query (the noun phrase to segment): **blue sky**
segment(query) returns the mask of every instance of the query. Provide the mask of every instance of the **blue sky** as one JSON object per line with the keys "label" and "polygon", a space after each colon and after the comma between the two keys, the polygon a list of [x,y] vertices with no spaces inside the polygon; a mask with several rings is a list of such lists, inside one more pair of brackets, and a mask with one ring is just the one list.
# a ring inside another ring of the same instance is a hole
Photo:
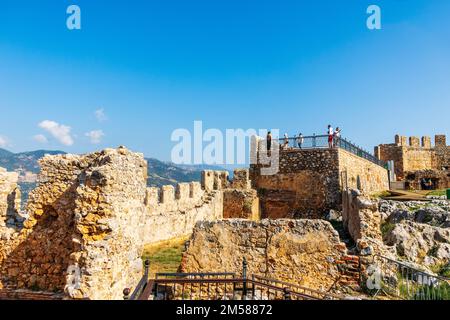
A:
{"label": "blue sky", "polygon": [[[392,142],[395,133],[419,135],[449,134],[450,104],[450,0],[343,0],[337,1],[193,0],[105,1],[101,0],[41,1],[3,0],[0,5],[0,143],[9,150],[58,149],[78,153],[123,145],[152,157],[168,160],[174,143],[170,141],[172,130],[179,128],[193,129],[193,120],[202,120],[204,128],[279,128],[281,132],[310,134],[324,132],[328,123],[343,127],[343,135],[370,150],[377,144]],[[371,4],[380,5],[382,12],[382,30],[369,31],[366,27],[366,9]],[[66,9],[72,3],[81,7],[83,29],[71,31],[66,28]],[[53,138],[51,130],[70,136],[72,144]],[[92,143],[86,133],[102,131],[98,143]],[[102,108],[106,118],[99,121],[94,113]]]}

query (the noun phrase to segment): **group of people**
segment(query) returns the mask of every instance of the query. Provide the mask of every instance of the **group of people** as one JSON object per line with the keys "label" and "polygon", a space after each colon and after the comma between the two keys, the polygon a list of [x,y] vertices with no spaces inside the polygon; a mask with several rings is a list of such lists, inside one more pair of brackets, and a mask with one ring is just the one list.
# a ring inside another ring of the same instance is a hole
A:
{"label": "group of people", "polygon": [[[339,141],[341,136],[341,129],[337,126],[335,130],[331,125],[328,125],[327,133],[328,137],[328,147],[331,148],[336,147],[339,145]],[[302,148],[304,141],[304,137],[302,133],[301,134],[300,132],[298,136],[294,135],[294,140],[299,149],[303,149]],[[269,131],[266,138],[267,148],[267,149],[270,153],[272,141],[272,135],[270,131]],[[282,145],[281,145],[283,149],[285,149],[289,147],[289,137],[287,133],[285,133],[284,136],[284,141]]]}

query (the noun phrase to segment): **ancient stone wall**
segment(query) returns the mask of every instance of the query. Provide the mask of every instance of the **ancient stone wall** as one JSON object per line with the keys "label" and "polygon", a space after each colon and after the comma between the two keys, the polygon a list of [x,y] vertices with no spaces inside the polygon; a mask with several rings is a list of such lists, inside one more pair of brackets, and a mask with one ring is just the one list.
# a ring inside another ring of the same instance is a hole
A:
{"label": "ancient stone wall", "polygon": [[[223,214],[223,195],[222,186],[229,183],[225,172],[210,172],[212,184],[203,180],[203,187],[198,183],[180,184],[176,187],[164,186],[160,189],[146,188],[147,166],[142,154],[135,154],[121,147],[85,155],[68,155],[46,156],[40,160],[41,169],[37,188],[31,192],[27,205],[28,218],[21,229],[4,223],[0,229],[0,286],[10,290],[27,289],[63,293],[69,298],[108,299],[121,299],[124,287],[134,287],[142,275],[142,249],[144,244],[189,235],[197,221],[221,219]],[[2,211],[2,220],[15,201],[10,195],[15,193],[14,175],[7,175],[2,171],[0,175],[0,207],[9,209]]]}
{"label": "ancient stone wall", "polygon": [[83,156],[66,155],[45,157],[40,160],[41,170],[38,187],[30,193],[27,210],[30,216],[24,223],[24,228],[17,232],[11,240],[1,242],[1,258],[0,265],[1,285],[13,289],[28,289],[59,292],[65,291],[70,298],[113,299],[121,298],[121,291],[124,287],[134,285],[141,275],[140,245],[141,246],[139,225],[143,222],[146,173],[146,163],[142,155],[134,154],[122,147],[116,150],[110,149]]}
{"label": "ancient stone wall", "polygon": [[260,175],[260,165],[251,165],[252,184],[258,191],[261,203],[261,212],[262,218],[280,218],[307,217],[314,218],[321,217],[325,211],[339,206],[340,198],[340,186],[338,153],[337,149],[318,149],[298,150],[280,150],[279,163],[279,173],[272,175]]}
{"label": "ancient stone wall", "polygon": [[446,146],[446,139],[445,135],[436,135],[434,148],[431,144],[431,137],[422,137],[421,144],[418,137],[410,137],[409,144],[406,141],[406,137],[396,135],[394,144],[381,144],[375,148],[375,153],[378,158],[384,161],[394,160],[395,173],[398,180],[405,180],[405,172],[412,172],[422,170],[448,170],[450,167],[450,146]]}
{"label": "ancient stone wall", "polygon": [[339,149],[339,172],[345,172],[347,181],[345,184],[350,188],[358,189],[365,194],[369,194],[385,190],[389,190],[389,184],[388,171],[384,168],[370,161],[353,154],[343,149]]}
{"label": "ancient stone wall", "polygon": [[196,222],[202,220],[214,220],[223,218],[223,196],[222,183],[218,183],[214,184],[214,176],[220,173],[211,171],[211,184],[203,179],[203,187],[199,182],[183,183],[179,183],[176,187],[170,186],[164,186],[160,188],[147,188],[145,201],[146,209],[146,215],[143,238],[144,243],[148,244],[187,236],[191,234]]}
{"label": "ancient stone wall", "polygon": [[213,222],[200,222],[196,225],[187,250],[183,255],[181,268],[183,272],[209,272],[213,270],[220,272],[232,272],[241,273],[244,256],[248,263],[248,275],[255,274],[306,286],[313,289],[328,290],[340,276],[338,264],[346,253],[345,245],[340,242],[338,234],[328,222],[321,220],[296,220],[282,219],[274,220],[266,219],[259,222],[237,219],[232,219]]}
{"label": "ancient stone wall", "polygon": [[260,206],[257,191],[251,188],[251,182],[249,178],[249,169],[236,169],[234,172],[233,179],[228,188],[223,191],[223,218],[240,218],[254,220],[260,220]]}
{"label": "ancient stone wall", "polygon": [[[355,243],[358,251],[361,256],[372,256],[375,254],[380,254],[386,257],[395,258],[392,252],[392,249],[388,247],[383,243],[381,227],[383,221],[383,217],[379,210],[378,201],[369,197],[362,195],[359,190],[352,189],[343,192],[343,205],[342,218],[344,226]],[[364,263],[369,263],[370,258],[363,259]]]}
{"label": "ancient stone wall", "polygon": [[[327,149],[301,149],[281,150],[279,158],[279,172],[273,175],[260,175],[260,165],[251,165],[251,174],[253,186],[258,190],[263,218],[320,218],[331,209],[341,209],[341,190],[344,185],[359,187],[366,193],[378,192],[389,189],[388,171],[380,166],[339,148]],[[347,182],[343,181],[343,172],[347,172]]]}
{"label": "ancient stone wall", "polygon": [[407,189],[411,188],[415,190],[422,190],[422,181],[426,181],[426,182],[430,181],[432,184],[431,189],[445,189],[450,188],[450,171],[438,170],[428,169],[420,170],[405,172],[405,180]]}

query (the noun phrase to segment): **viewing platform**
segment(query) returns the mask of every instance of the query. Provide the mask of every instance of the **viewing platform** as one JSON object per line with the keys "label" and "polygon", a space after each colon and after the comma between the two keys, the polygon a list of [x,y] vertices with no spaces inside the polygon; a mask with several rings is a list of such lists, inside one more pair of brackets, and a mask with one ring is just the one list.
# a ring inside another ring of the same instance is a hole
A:
{"label": "viewing platform", "polygon": [[[282,138],[276,139],[279,144],[281,149],[285,149],[289,148],[294,149],[324,149],[329,148],[328,135],[314,135],[310,136],[303,136],[302,138],[296,137]],[[379,159],[375,156],[367,151],[356,145],[352,142],[342,137],[334,138],[332,145],[333,148],[340,148],[385,168],[387,167],[387,163]]]}

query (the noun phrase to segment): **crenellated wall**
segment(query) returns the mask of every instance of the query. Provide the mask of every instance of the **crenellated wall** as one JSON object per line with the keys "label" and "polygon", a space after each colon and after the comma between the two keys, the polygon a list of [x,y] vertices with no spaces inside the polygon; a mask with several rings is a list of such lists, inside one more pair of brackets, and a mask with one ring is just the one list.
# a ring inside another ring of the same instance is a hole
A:
{"label": "crenellated wall", "polygon": [[446,135],[435,135],[435,142],[433,148],[430,137],[425,136],[420,139],[417,137],[409,137],[409,143],[407,143],[408,139],[404,136],[396,135],[394,144],[381,144],[375,148],[375,155],[380,159],[384,161],[394,160],[395,173],[398,180],[404,180],[407,172],[412,172],[422,170],[449,170],[450,166],[450,146],[446,145]]}
{"label": "crenellated wall", "polygon": [[[208,185],[203,180],[202,184],[198,182],[184,183],[180,183],[175,187],[170,185],[159,188],[153,187],[147,188],[145,199],[146,216],[144,228],[145,232],[142,236],[144,243],[148,244],[187,236],[191,234],[196,222],[202,220],[214,220],[223,218],[223,192],[221,183]],[[212,178],[220,173],[211,171]]]}

